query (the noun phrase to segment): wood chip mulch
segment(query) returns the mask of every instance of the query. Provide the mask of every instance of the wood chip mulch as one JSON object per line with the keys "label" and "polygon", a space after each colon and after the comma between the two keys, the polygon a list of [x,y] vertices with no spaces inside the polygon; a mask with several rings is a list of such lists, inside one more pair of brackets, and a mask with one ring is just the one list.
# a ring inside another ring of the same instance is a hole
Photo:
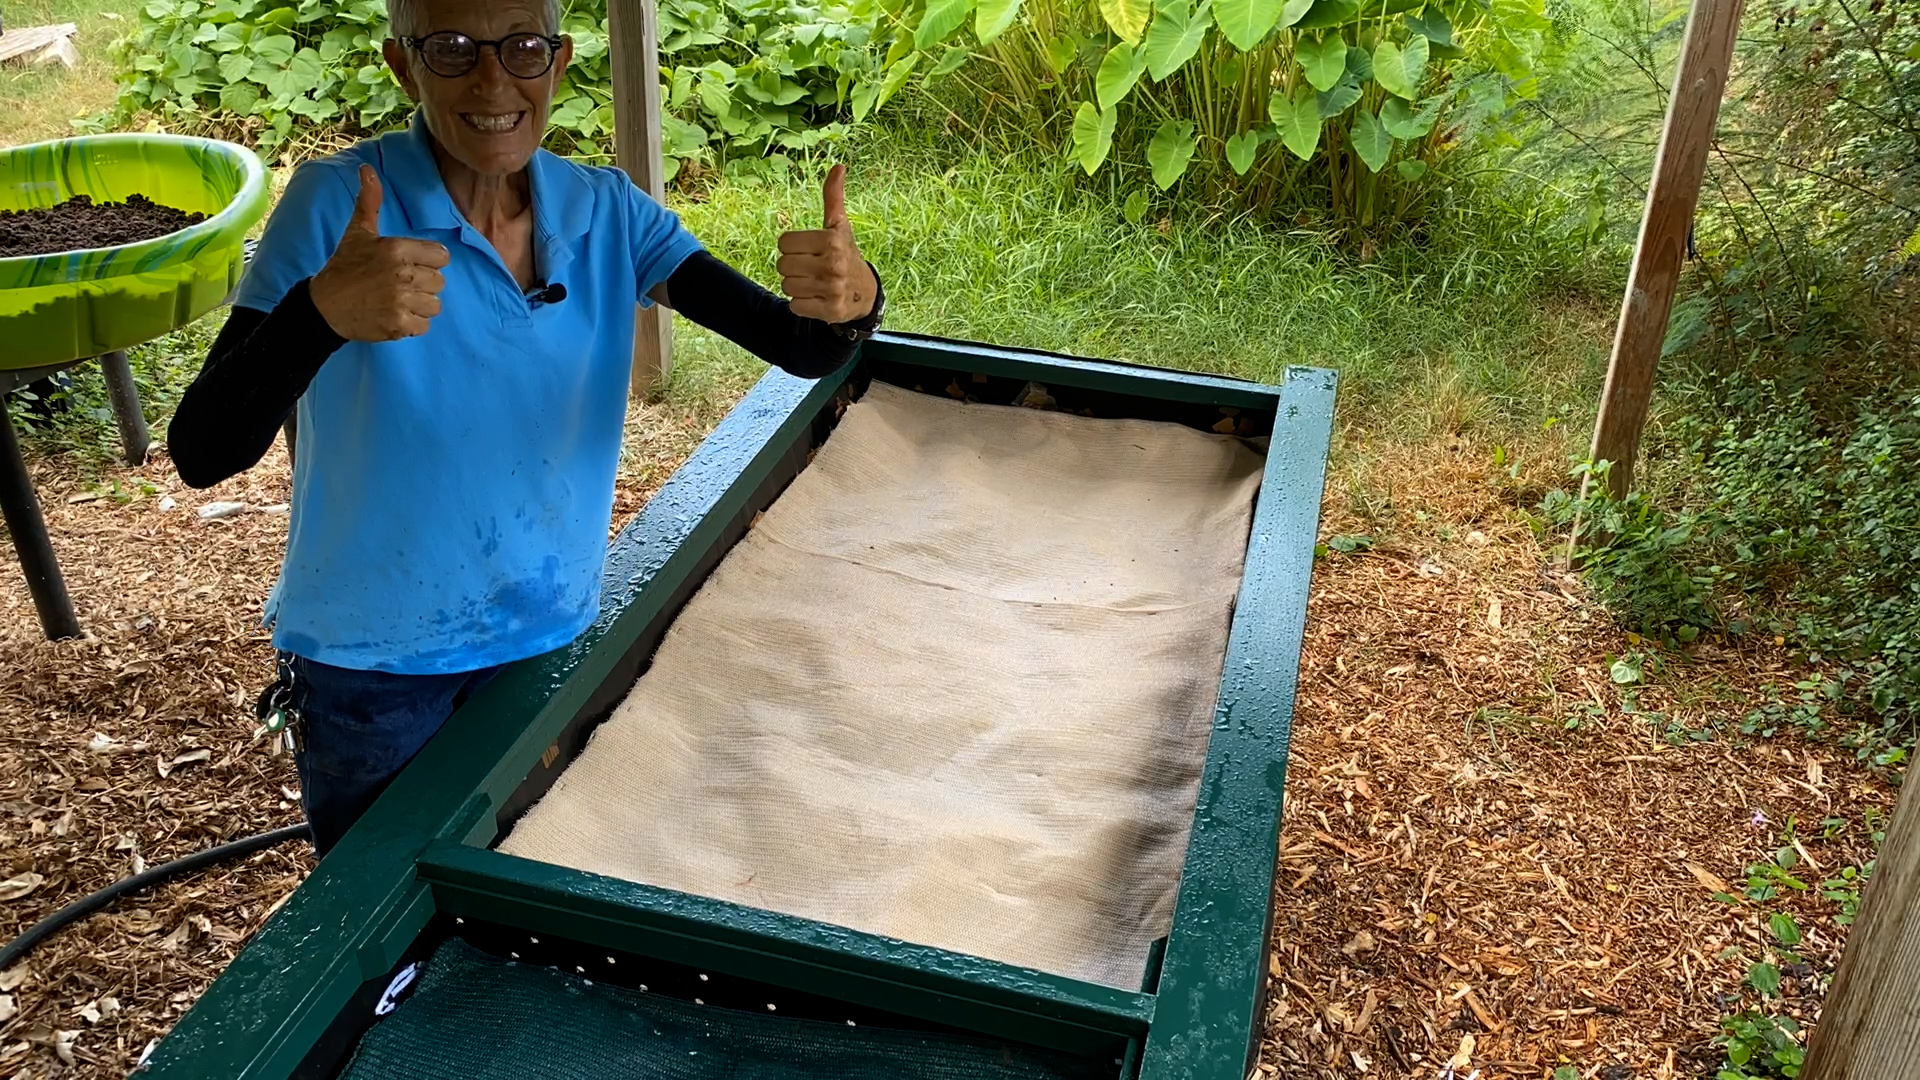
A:
{"label": "wood chip mulch", "polygon": [[[1362,536],[1381,527],[1355,513],[1392,485],[1391,541],[1320,561],[1311,602],[1277,886],[1273,978],[1259,1071],[1285,1077],[1547,1078],[1566,1068],[1583,1080],[1712,1076],[1724,1058],[1711,1044],[1752,963],[1776,958],[1767,915],[1787,910],[1806,933],[1785,985],[1791,1011],[1808,1021],[1818,1012],[1812,989],[1837,963],[1844,932],[1818,882],[1873,857],[1864,815],[1892,809],[1893,790],[1846,751],[1785,736],[1756,744],[1738,734],[1740,720],[1767,701],[1763,688],[1803,678],[1784,654],[1705,645],[1636,693],[1629,713],[1610,665],[1631,646],[1513,512],[1514,486],[1481,447],[1394,448],[1331,479],[1322,535]],[[1797,841],[1799,872],[1813,887],[1764,905],[1744,899],[1747,869]]]}
{"label": "wood chip mulch", "polygon": [[[1316,573],[1288,788],[1263,1074],[1291,1077],[1441,1077],[1542,1078],[1569,1064],[1583,1080],[1712,1075],[1707,1041],[1750,963],[1768,957],[1767,913],[1791,909],[1808,936],[1799,951],[1821,975],[1836,962],[1842,935],[1817,888],[1769,905],[1714,899],[1743,891],[1746,866],[1771,857],[1794,819],[1807,864],[1833,872],[1871,857],[1860,824],[1867,807],[1891,808],[1891,788],[1843,751],[1786,737],[1749,747],[1735,730],[1767,686],[1796,678],[1788,656],[1707,646],[1639,689],[1632,713],[1607,669],[1627,644],[1514,515],[1515,493],[1481,449],[1451,444],[1348,454],[1330,483],[1323,535],[1380,534],[1377,545],[1323,558]],[[138,868],[300,820],[294,770],[255,729],[250,702],[270,672],[271,650],[255,623],[285,537],[286,461],[278,447],[260,467],[210,493],[185,490],[160,452],[143,468],[95,471],[61,457],[35,461],[35,482],[88,638],[47,644],[10,550],[0,569],[0,879],[32,881],[27,892],[0,899],[0,939]],[[59,934],[0,980],[0,1078],[120,1077],[168,1029],[311,868],[309,852],[291,844],[138,896]],[[647,407],[637,413],[616,504],[620,520],[638,508],[718,416],[719,408]],[[208,522],[197,511],[214,500],[249,503],[248,511]],[[1718,725],[1713,739],[1666,737]],[[1391,481],[1390,507],[1367,493]],[[1827,818],[1851,823],[1823,839]]]}

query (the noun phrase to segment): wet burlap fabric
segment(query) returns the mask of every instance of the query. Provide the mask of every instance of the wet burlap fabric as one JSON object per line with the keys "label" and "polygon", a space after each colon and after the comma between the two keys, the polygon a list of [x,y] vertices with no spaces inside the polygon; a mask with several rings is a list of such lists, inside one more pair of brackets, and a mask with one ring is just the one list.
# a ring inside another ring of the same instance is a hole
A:
{"label": "wet burlap fabric", "polygon": [[1244,442],[1175,425],[955,402],[874,382],[803,472],[721,564],[674,622],[644,675],[574,763],[499,846],[509,854],[798,916],[1120,988],[1138,988],[1151,944],[1169,929],[1263,458]]}

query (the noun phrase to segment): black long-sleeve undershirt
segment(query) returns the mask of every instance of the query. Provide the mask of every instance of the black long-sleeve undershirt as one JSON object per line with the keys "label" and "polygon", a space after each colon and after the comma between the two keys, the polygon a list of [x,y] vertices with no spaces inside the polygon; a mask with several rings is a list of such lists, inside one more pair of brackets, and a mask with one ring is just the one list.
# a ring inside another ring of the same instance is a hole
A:
{"label": "black long-sleeve undershirt", "polygon": [[[184,395],[168,428],[167,445],[174,465],[189,488],[208,488],[257,464],[268,451],[299,399],[324,364],[345,342],[324,319],[311,299],[307,278],[295,284],[271,313],[235,305],[199,374]],[[858,344],[822,321],[795,315],[787,302],[703,250],[687,258],[665,283],[673,310],[798,378],[821,378],[850,362]]]}

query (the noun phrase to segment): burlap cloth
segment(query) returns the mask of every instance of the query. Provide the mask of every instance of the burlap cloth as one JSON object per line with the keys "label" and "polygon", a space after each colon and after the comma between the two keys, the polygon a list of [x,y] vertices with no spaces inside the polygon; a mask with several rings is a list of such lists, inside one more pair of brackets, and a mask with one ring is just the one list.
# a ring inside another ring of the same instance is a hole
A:
{"label": "burlap cloth", "polygon": [[1089,418],[943,400],[874,382],[807,468],[713,573],[668,631],[650,667],[571,767],[499,846],[510,854],[816,920],[1117,987],[1138,988],[1151,942],[1168,931],[1263,459],[1244,443],[1171,424]]}

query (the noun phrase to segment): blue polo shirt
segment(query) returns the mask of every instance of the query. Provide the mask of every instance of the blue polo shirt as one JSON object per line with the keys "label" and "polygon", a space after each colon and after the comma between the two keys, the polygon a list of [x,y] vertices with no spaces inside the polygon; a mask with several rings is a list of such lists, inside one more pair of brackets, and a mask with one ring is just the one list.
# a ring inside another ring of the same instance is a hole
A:
{"label": "blue polo shirt", "polygon": [[265,613],[278,648],[332,666],[415,675],[474,670],[547,652],[577,637],[596,617],[631,370],[636,304],[701,246],[670,213],[615,169],[581,167],[541,150],[530,163],[537,278],[566,286],[562,303],[530,303],[501,258],[453,204],[437,170],[422,117],[411,126],[300,167],[290,180],[233,303],[270,311],[292,285],[322,269],[351,217],[362,163],[372,165],[382,180],[381,234],[435,240],[450,251],[440,312],[423,336],[385,343],[348,342],[326,362],[298,404],[298,437],[288,549]]}

